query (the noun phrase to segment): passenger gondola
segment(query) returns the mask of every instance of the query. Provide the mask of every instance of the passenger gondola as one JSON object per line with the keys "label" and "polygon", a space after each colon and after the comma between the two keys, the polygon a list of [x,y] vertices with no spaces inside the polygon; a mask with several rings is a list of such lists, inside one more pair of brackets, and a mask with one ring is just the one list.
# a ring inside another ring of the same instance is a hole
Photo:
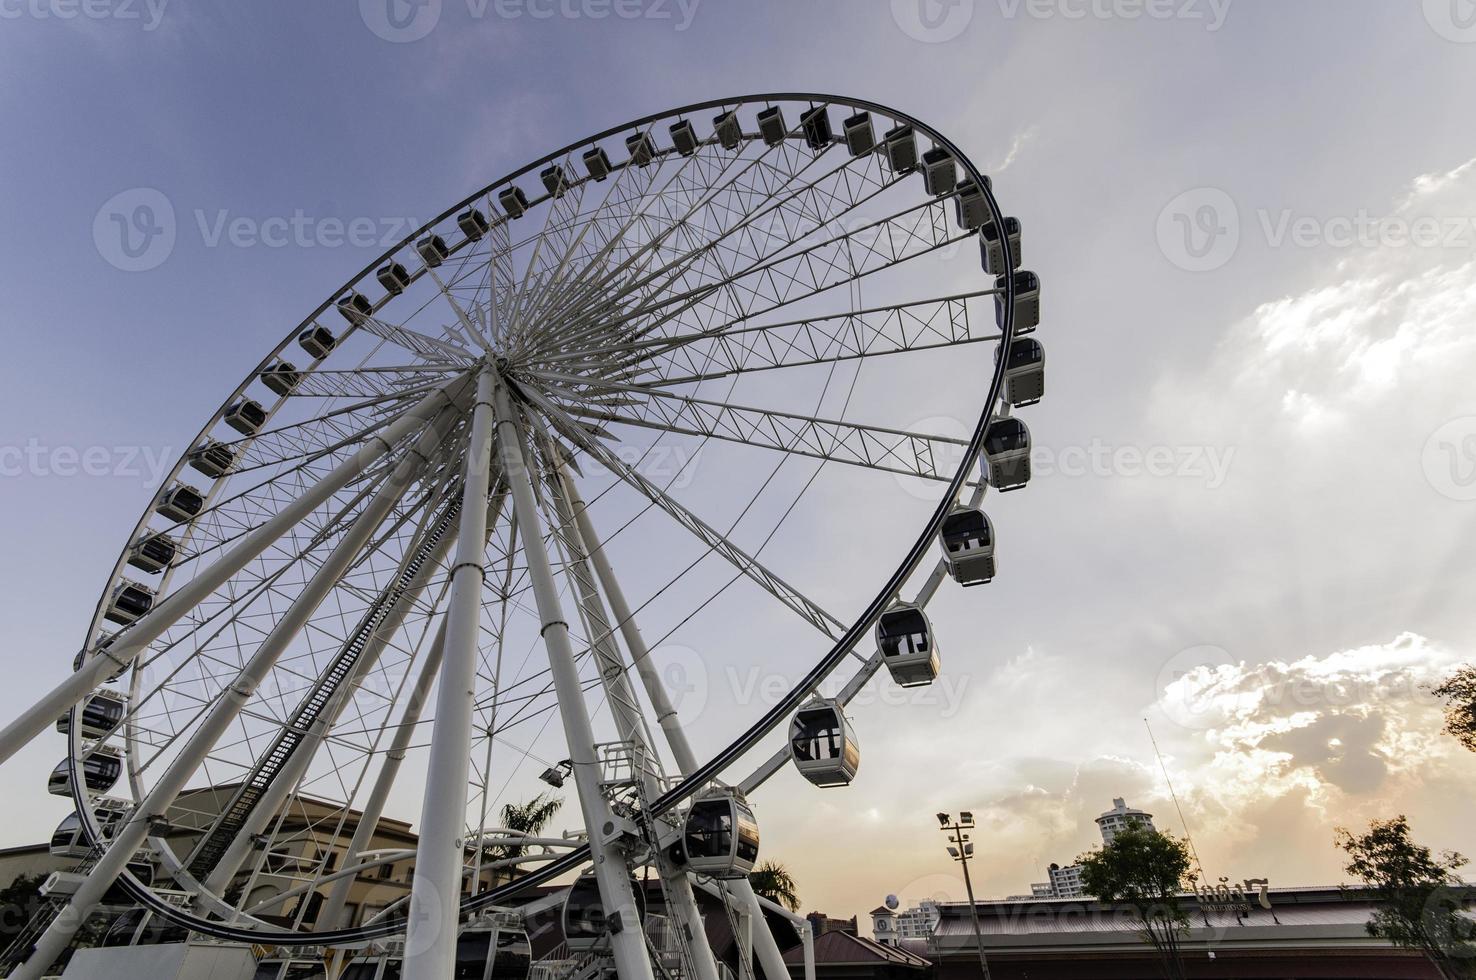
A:
{"label": "passenger gondola", "polygon": [[479,241],[490,228],[490,222],[484,213],[475,207],[470,207],[457,216],[457,224],[468,241]]}
{"label": "passenger gondola", "polygon": [[[108,633],[99,633],[97,641],[92,648],[80,650],[73,658],[73,673],[80,671],[90,658],[102,655],[107,646],[113,642],[116,634]],[[115,665],[111,674],[102,683],[112,683],[119,679],[127,670],[127,665]]]}
{"label": "passenger gondola", "polygon": [[337,341],[334,335],[329,329],[318,324],[314,324],[300,332],[297,339],[299,346],[311,357],[315,360],[319,360],[327,356],[336,346]]}
{"label": "passenger gondola", "polygon": [[734,790],[721,790],[693,802],[687,813],[682,841],[685,860],[692,871],[718,878],[742,878],[751,871],[757,859],[759,844],[759,831],[752,809]]}
{"label": "passenger gondola", "polygon": [[558,164],[552,164],[540,171],[540,179],[548,193],[554,198],[561,198],[567,190],[568,186],[567,176],[562,166]]}
{"label": "passenger gondola", "polygon": [[236,457],[235,450],[229,445],[213,439],[208,439],[188,453],[187,460],[189,465],[202,474],[213,479],[221,477],[229,473]]}
{"label": "passenger gondola", "polygon": [[234,430],[248,436],[256,434],[265,423],[267,418],[267,413],[260,403],[250,399],[242,399],[231,406],[223,416],[223,421]]}
{"label": "passenger gondola", "polygon": [[337,301],[336,306],[341,315],[352,325],[356,326],[362,324],[373,312],[373,303],[363,294],[356,291],[352,291]]}
{"label": "passenger gondola", "polygon": [[130,624],[146,613],[152,606],[155,596],[154,591],[145,586],[122,578],[114,588],[107,607],[104,612],[105,618],[124,625]]}
{"label": "passenger gondola", "polygon": [[612,170],[612,165],[607,153],[602,147],[594,147],[583,154],[583,162],[590,177],[597,181],[604,181]]}
{"label": "passenger gondola", "polygon": [[[1003,249],[1000,239],[1000,231],[998,226],[992,222],[983,227],[980,237],[981,256],[984,272],[997,276],[1005,273]],[[1011,253],[1010,271],[1019,270],[1022,261],[1021,246],[1021,224],[1016,217],[1005,217],[1004,222],[1005,234]]]}
{"label": "passenger gondola", "polygon": [[[92,850],[80,815],[75,811],[68,814],[57,827],[50,840],[49,851],[53,857],[74,860],[86,858]],[[95,811],[94,815],[104,836],[110,836],[111,830],[123,818],[127,806],[121,801],[103,799],[97,802],[112,805],[101,807]]]}
{"label": "passenger gondola", "polygon": [[655,145],[649,134],[643,131],[628,135],[625,141],[630,163],[638,167],[646,167],[652,162],[656,151]]}
{"label": "passenger gondola", "polygon": [[833,132],[827,106],[822,105],[811,108],[801,115],[801,127],[808,145],[812,151],[819,153],[829,148],[832,142]]}
{"label": "passenger gondola", "polygon": [[838,700],[818,700],[798,708],[791,723],[790,734],[791,757],[801,775],[817,786],[824,788],[846,786],[854,779],[859,766],[860,749],[855,734]]}
{"label": "passenger gondola", "polygon": [[883,144],[884,152],[888,163],[893,172],[897,174],[906,173],[916,169],[918,165],[917,144],[915,131],[911,125],[903,124],[888,131]]}
{"label": "passenger gondola", "polygon": [[[1012,274],[1015,293],[1014,307],[1015,311],[1015,335],[1018,336],[1031,331],[1038,327],[1040,320],[1040,283],[1037,274],[1027,271],[1017,271]],[[1003,329],[1004,313],[1004,296],[1005,280],[1003,275],[996,277],[995,286],[996,323]]]}
{"label": "passenger gondola", "polygon": [[938,675],[940,663],[931,623],[922,608],[914,604],[898,602],[882,614],[876,626],[875,638],[884,662],[896,683],[904,688],[930,684]]}
{"label": "passenger gondola", "polygon": [[925,188],[928,193],[934,196],[943,196],[953,191],[957,182],[957,168],[953,157],[945,148],[935,147],[922,156],[922,166]]}
{"label": "passenger gondola", "polygon": [[713,120],[715,135],[723,148],[729,150],[737,149],[741,142],[743,134],[736,110],[732,110],[716,115]]}
{"label": "passenger gondola", "polygon": [[[983,188],[971,178],[967,178],[957,184],[957,193],[955,197],[955,216],[960,227],[968,231],[976,230],[992,220]],[[989,178],[984,176],[985,187],[989,187]]]}
{"label": "passenger gondola", "polygon": [[279,395],[288,395],[296,386],[300,380],[301,374],[292,363],[283,360],[274,363],[264,370],[260,376],[262,383],[270,390]]}
{"label": "passenger gondola", "polygon": [[177,545],[171,537],[161,532],[144,531],[130,548],[127,559],[129,564],[151,574],[156,574],[168,568],[177,554]]}
{"label": "passenger gondola", "polygon": [[987,583],[994,578],[996,570],[994,532],[992,523],[985,512],[958,504],[945,519],[940,530],[939,539],[948,571],[955,580],[965,586]]}
{"label": "passenger gondola", "polygon": [[[562,908],[562,925],[565,941],[571,951],[583,952],[592,949],[606,941],[609,933],[609,923],[595,872],[591,870],[583,872],[568,889]],[[640,884],[632,877],[630,881],[638,916],[645,919],[645,896]]]}
{"label": "passenger gondola", "polygon": [[869,112],[862,111],[847,118],[843,125],[844,133],[848,150],[853,157],[860,157],[876,149],[874,129]]}
{"label": "passenger gondola", "polygon": [[[1032,338],[1020,338],[1011,343],[1006,361],[1006,398],[1013,407],[1023,407],[1037,403],[1043,398],[1045,358],[1043,344]],[[996,348],[996,361],[999,356],[999,348]]]}
{"label": "passenger gondola", "polygon": [[416,244],[415,249],[425,266],[429,268],[439,267],[449,255],[449,247],[442,236],[435,234],[423,236]]}
{"label": "passenger gondola", "polygon": [[[80,766],[87,793],[105,794],[115,785],[122,772],[122,753],[112,746],[100,746],[83,760]],[[54,769],[48,781],[48,790],[52,795],[72,797],[72,767],[70,759],[64,759]]]}
{"label": "passenger gondola", "polygon": [[519,927],[484,919],[466,923],[458,937],[455,964],[452,976],[457,980],[527,980],[531,969],[531,946],[527,932]]}
{"label": "passenger gondola", "polygon": [[1031,471],[1030,461],[1031,445],[1029,429],[1021,419],[1010,417],[993,421],[986,432],[984,443],[984,453],[989,484],[1002,492],[1020,488],[1027,484]]}
{"label": "passenger gondola", "polygon": [[773,146],[783,142],[787,135],[788,130],[780,106],[774,105],[760,111],[757,115],[757,122],[760,134],[767,145]]}
{"label": "passenger gondola", "polygon": [[[93,740],[105,737],[112,733],[123,720],[127,703],[121,695],[105,689],[89,695],[74,711],[80,722],[80,733],[84,738]],[[69,734],[74,712],[70,712],[58,718],[55,729],[62,734]]]}
{"label": "passenger gondola", "polygon": [[156,510],[162,516],[175,522],[187,522],[200,513],[204,505],[204,498],[197,490],[183,483],[177,483],[161,493],[156,504]]}
{"label": "passenger gondola", "polygon": [[502,189],[499,193],[499,203],[510,219],[520,218],[528,210],[529,201],[524,191],[518,185],[512,185]]}
{"label": "passenger gondola", "polygon": [[683,156],[690,156],[695,153],[699,145],[699,140],[694,127],[690,120],[683,119],[672,124],[669,128],[669,132],[676,150]]}
{"label": "passenger gondola", "polygon": [[376,271],[376,278],[389,295],[401,295],[410,284],[411,277],[407,268],[399,262],[391,261],[382,266]]}

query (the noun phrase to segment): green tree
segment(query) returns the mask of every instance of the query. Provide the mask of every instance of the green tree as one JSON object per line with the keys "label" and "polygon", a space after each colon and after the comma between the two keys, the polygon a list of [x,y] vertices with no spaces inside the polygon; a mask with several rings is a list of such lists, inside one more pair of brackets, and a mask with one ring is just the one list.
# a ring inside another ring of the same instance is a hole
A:
{"label": "green tree", "polygon": [[1179,901],[1189,875],[1190,855],[1185,842],[1132,821],[1115,835],[1112,842],[1079,857],[1084,891],[1102,901],[1122,903],[1129,907],[1143,937],[1157,952],[1164,973],[1168,980],[1182,980],[1185,976],[1181,945],[1187,933],[1188,921]]}
{"label": "green tree", "polygon": [[1445,731],[1455,737],[1467,750],[1476,751],[1476,666],[1464,664],[1432,692],[1444,700]]}
{"label": "green tree", "polygon": [[765,861],[752,871],[749,876],[750,884],[756,894],[783,906],[793,912],[797,912],[800,906],[796,883],[792,875],[782,864],[772,861]]}
{"label": "green tree", "polygon": [[1405,815],[1388,820],[1371,822],[1368,832],[1356,835],[1341,827],[1336,831],[1335,842],[1350,858],[1344,870],[1365,884],[1379,905],[1367,925],[1368,933],[1403,947],[1423,951],[1444,978],[1468,978],[1476,946],[1469,941],[1472,926],[1462,913],[1464,890],[1455,872],[1468,862],[1458,853],[1446,851],[1437,856],[1412,840]]}
{"label": "green tree", "polygon": [[[563,805],[564,799],[545,791],[525,803],[508,803],[503,805],[501,812],[501,823],[503,828],[536,836],[544,830]],[[492,860],[522,857],[526,852],[526,845],[506,844],[489,848],[488,853]],[[510,879],[518,876],[520,872],[513,866],[500,871],[499,876]]]}

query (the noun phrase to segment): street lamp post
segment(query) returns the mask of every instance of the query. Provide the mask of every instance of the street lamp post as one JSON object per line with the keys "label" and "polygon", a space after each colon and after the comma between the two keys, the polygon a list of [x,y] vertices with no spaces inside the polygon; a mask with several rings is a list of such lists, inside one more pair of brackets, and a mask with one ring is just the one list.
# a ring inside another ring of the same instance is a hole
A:
{"label": "street lamp post", "polygon": [[965,831],[975,827],[971,811],[961,811],[957,823],[949,813],[939,812],[937,816],[941,830],[950,834],[947,850],[950,856],[961,865],[969,904],[979,961],[984,980],[992,980],[984,947],[979,916],[968,868],[968,859],[973,856],[973,845]]}

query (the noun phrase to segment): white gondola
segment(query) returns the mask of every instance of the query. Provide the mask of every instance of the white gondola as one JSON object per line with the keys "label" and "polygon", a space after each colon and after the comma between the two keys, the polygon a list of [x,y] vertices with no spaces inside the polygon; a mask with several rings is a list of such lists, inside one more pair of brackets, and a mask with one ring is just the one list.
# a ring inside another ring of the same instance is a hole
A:
{"label": "white gondola", "polygon": [[[73,673],[80,671],[85,664],[90,658],[103,655],[105,648],[113,641],[115,634],[107,633],[100,633],[96,642],[92,648],[79,651],[75,656],[73,662]],[[104,683],[113,683],[123,676],[127,669],[127,665],[115,665],[112,674],[105,679]]]}
{"label": "white gondola", "polygon": [[352,291],[337,301],[336,306],[341,315],[352,325],[361,325],[373,312],[373,303],[364,295],[356,291]]}
{"label": "white gondola", "polygon": [[646,167],[652,162],[656,151],[655,145],[649,134],[645,132],[639,132],[628,135],[625,142],[631,164],[640,167]]}
{"label": "white gondola", "polygon": [[449,247],[442,236],[435,234],[430,234],[418,240],[414,248],[426,267],[433,268],[439,267],[449,255]]}
{"label": "white gondola", "polygon": [[751,808],[734,790],[721,790],[693,801],[687,812],[682,839],[683,854],[690,870],[718,878],[740,878],[746,876],[756,863],[759,847],[759,830]]}
{"label": "white gondola", "polygon": [[337,340],[332,332],[319,324],[314,324],[301,332],[297,338],[299,346],[311,357],[315,360],[319,360],[327,356],[336,346]]}
{"label": "white gondola", "polygon": [[[87,793],[102,794],[108,792],[116,783],[122,772],[122,755],[120,750],[111,746],[100,746],[84,759],[80,765]],[[72,768],[70,759],[65,759],[54,768],[48,782],[48,791],[53,795],[68,797],[73,796]]]}
{"label": "white gondola", "polygon": [[50,840],[49,851],[52,857],[78,860],[87,857],[92,851],[87,841],[80,816],[74,811],[66,816],[55,830]]}
{"label": "white gondola", "polygon": [[457,941],[456,959],[453,976],[459,980],[527,980],[531,967],[531,946],[527,932],[522,928],[493,920],[481,919],[467,923],[462,929]]}
{"label": "white gondola", "polygon": [[261,373],[260,377],[263,384],[276,394],[285,396],[293,390],[300,380],[301,374],[291,362],[283,360],[271,365]]}
{"label": "white gondola", "polygon": [[[1015,312],[1014,329],[1016,336],[1030,332],[1038,327],[1040,320],[1040,280],[1034,272],[1020,271],[1012,274],[1015,294],[1014,307]],[[1004,318],[1004,291],[1006,279],[1002,276],[997,276],[995,282],[995,300],[997,325],[1003,330]]]}
{"label": "white gondola", "polygon": [[114,587],[104,614],[108,620],[125,625],[130,624],[149,611],[157,594],[152,589],[127,579],[121,579]]}
{"label": "white gondola", "polygon": [[[985,272],[995,276],[1005,274],[1003,250],[1000,240],[1000,232],[998,226],[991,222],[982,229],[980,238],[981,256]],[[1021,224],[1016,217],[1005,217],[1004,222],[1005,230],[1011,253],[1010,271],[1018,270],[1021,265]]]}
{"label": "white gondola", "polygon": [[740,145],[743,135],[741,125],[738,119],[736,109],[716,115],[713,120],[715,135],[724,149],[733,150]]}
{"label": "white gondola", "polygon": [[953,191],[957,182],[957,169],[953,156],[945,149],[936,146],[922,156],[922,168],[926,192],[934,196],[943,196]]}
{"label": "white gondola", "polygon": [[784,142],[788,132],[781,107],[776,105],[767,108],[759,112],[756,119],[760,133],[766,144],[772,146]]}
{"label": "white gondola", "polygon": [[[123,720],[126,708],[126,702],[122,695],[106,690],[92,693],[75,709],[82,737],[93,740],[105,737],[112,733]],[[56,723],[56,730],[63,734],[69,734],[73,715],[69,712],[61,716]]]}
{"label": "white gondola", "polygon": [[984,443],[984,457],[989,485],[1002,492],[1020,488],[1028,483],[1031,471],[1030,457],[1031,445],[1029,429],[1023,421],[1017,418],[1011,417],[993,421],[986,432]]}
{"label": "white gondola", "polygon": [[689,156],[695,154],[700,142],[693,125],[689,120],[681,119],[669,127],[669,132],[676,150],[683,156]]}
{"label": "white gondola", "polygon": [[490,221],[483,212],[473,206],[458,214],[457,221],[458,226],[467,240],[474,241],[480,240],[490,228]]}
{"label": "white gondola", "polygon": [[859,766],[860,750],[855,734],[838,701],[819,700],[803,706],[796,711],[790,727],[790,753],[797,769],[809,782],[823,788],[847,786],[856,775]]}
{"label": "white gondola", "polygon": [[822,105],[814,107],[801,114],[801,125],[808,147],[818,153],[828,149],[832,142],[833,132],[827,107]]}
{"label": "white gondola", "polygon": [[153,532],[145,530],[130,548],[127,560],[129,564],[151,574],[160,573],[169,567],[177,554],[177,545],[172,538],[161,532]]}
{"label": "white gondola", "polygon": [[194,488],[184,483],[177,483],[162,492],[156,501],[156,510],[161,516],[176,522],[187,522],[200,513],[204,505],[204,497]]}
{"label": "white gondola", "polygon": [[[1012,341],[1006,360],[1006,399],[1016,408],[1035,404],[1043,398],[1045,361],[1043,345],[1033,338],[1023,338]],[[999,358],[999,348],[996,348],[995,358]]]}
{"label": "white gondola", "polygon": [[[955,199],[955,213],[957,222],[962,229],[969,231],[976,230],[989,222],[991,218],[984,192],[972,178],[967,178],[957,184],[957,193]],[[989,188],[990,177],[984,176],[984,187]]]}
{"label": "white gondola", "polygon": [[187,460],[189,465],[199,472],[213,479],[226,475],[230,470],[235,461],[235,451],[227,444],[212,439],[208,439],[188,453]]}
{"label": "white gondola", "polygon": [[411,278],[409,271],[404,265],[398,262],[391,261],[380,267],[376,273],[376,277],[381,286],[391,295],[401,295],[410,284]]}
{"label": "white gondola", "polygon": [[915,132],[911,125],[904,124],[891,129],[886,135],[884,142],[884,152],[888,163],[893,172],[898,174],[909,172],[917,168],[918,164],[917,144]]}
{"label": "white gondola", "polygon": [[930,684],[937,676],[940,665],[937,647],[930,621],[921,607],[910,603],[896,603],[883,613],[879,619],[875,631],[876,644],[895,682],[902,687],[914,687]]}
{"label": "white gondola", "polygon": [[267,413],[260,403],[250,399],[242,399],[231,406],[223,416],[223,421],[233,429],[245,435],[254,435],[266,423]]}
{"label": "white gondola", "polygon": [[[561,912],[561,923],[566,943],[571,951],[585,952],[608,941],[608,920],[595,873],[590,870],[584,872],[568,887]],[[638,917],[644,920],[646,908],[644,890],[633,876],[630,880]]]}
{"label": "white gondola", "polygon": [[869,112],[862,111],[847,118],[842,126],[848,150],[853,157],[860,157],[876,149],[875,133]]}
{"label": "white gondola", "polygon": [[991,582],[996,573],[994,530],[992,522],[983,511],[958,504],[944,520],[939,533],[939,542],[948,571],[952,578],[964,587]]}
{"label": "white gondola", "polygon": [[513,185],[500,190],[498,198],[500,205],[511,219],[519,218],[528,210],[529,202],[525,193],[519,186]]}
{"label": "white gondola", "polygon": [[553,164],[540,171],[540,179],[548,193],[554,198],[561,198],[568,188],[568,181],[567,176],[562,166],[558,164]]}
{"label": "white gondola", "polygon": [[606,179],[612,170],[612,165],[607,153],[602,147],[594,147],[583,154],[583,162],[590,177],[597,181],[602,181]]}

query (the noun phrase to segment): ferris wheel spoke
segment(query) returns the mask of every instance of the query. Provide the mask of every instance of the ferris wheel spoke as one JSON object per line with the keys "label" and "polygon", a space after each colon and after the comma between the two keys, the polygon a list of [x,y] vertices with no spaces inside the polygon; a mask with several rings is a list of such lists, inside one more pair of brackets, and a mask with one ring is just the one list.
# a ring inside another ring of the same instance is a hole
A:
{"label": "ferris wheel spoke", "polygon": [[529,398],[541,405],[562,435],[574,441],[578,448],[607,468],[628,485],[649,499],[712,550],[771,595],[833,640],[844,628],[840,621],[750,556],[721,533],[676,501],[588,434],[561,407],[536,392],[527,391]]}

